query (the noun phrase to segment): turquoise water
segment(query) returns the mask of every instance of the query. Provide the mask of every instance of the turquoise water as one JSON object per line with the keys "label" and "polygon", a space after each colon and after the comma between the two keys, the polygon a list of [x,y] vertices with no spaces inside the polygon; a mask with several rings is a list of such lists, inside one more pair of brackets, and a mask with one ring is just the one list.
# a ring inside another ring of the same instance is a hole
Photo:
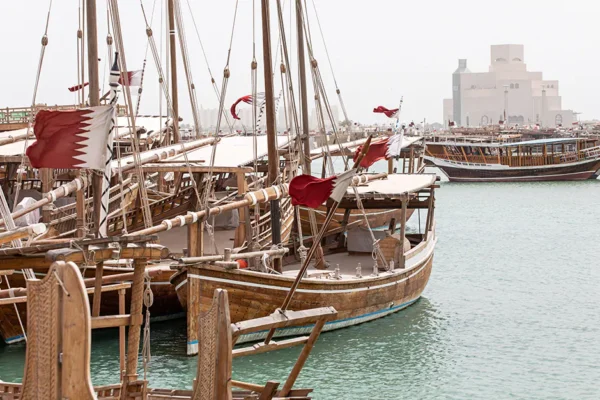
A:
{"label": "turquoise water", "polygon": [[[431,279],[422,299],[405,311],[362,325],[322,335],[299,378],[298,385],[315,388],[314,399],[600,399],[600,251],[598,246],[600,181],[583,182],[500,184],[456,184],[443,181],[437,193],[437,226],[438,242]],[[153,387],[190,388],[196,369],[196,359],[185,357],[185,320],[152,324],[152,358],[149,376]],[[259,383],[274,379],[284,381],[299,352],[299,348],[234,360],[234,378]],[[118,347],[115,332],[105,331],[93,334],[92,376],[95,384],[115,383],[118,369]],[[24,346],[0,347],[0,379],[7,381],[19,380],[22,376]]]}

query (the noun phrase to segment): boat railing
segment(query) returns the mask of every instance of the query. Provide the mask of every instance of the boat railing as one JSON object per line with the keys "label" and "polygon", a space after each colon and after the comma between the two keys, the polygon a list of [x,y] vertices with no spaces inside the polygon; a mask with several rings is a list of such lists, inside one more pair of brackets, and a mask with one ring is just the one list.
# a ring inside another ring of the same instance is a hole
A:
{"label": "boat railing", "polygon": [[583,159],[587,159],[600,157],[600,146],[596,146],[594,147],[588,148],[581,151],[582,157]]}

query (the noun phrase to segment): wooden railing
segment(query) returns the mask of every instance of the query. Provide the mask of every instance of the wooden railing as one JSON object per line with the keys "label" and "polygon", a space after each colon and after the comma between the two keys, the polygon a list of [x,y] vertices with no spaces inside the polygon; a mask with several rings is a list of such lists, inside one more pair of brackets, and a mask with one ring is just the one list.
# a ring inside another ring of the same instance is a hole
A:
{"label": "wooden railing", "polygon": [[[32,111],[31,107],[8,107],[0,109],[0,125],[17,124],[27,124]],[[42,104],[34,106],[33,110],[34,118],[36,113],[41,110],[74,110],[81,107],[77,105],[58,105],[50,106]],[[126,108],[119,105],[117,111],[119,116],[126,116]]]}
{"label": "wooden railing", "polygon": [[511,155],[487,155],[483,156],[479,155],[467,155],[465,160],[465,155],[449,154],[431,154],[436,157],[459,163],[484,164],[498,164],[512,166],[533,166],[556,165],[575,162],[600,157],[600,146],[596,146],[591,148],[559,154],[549,154],[545,155],[537,153],[531,154],[518,154],[514,153]]}

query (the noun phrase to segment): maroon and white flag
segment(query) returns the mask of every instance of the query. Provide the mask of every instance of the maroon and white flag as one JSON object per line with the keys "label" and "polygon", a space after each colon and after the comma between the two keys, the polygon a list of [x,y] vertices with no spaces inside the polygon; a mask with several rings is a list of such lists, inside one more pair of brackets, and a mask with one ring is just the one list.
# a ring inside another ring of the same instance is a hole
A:
{"label": "maroon and white flag", "polygon": [[[361,161],[360,166],[364,168],[368,168],[376,162],[380,160],[393,158],[399,156],[402,148],[403,136],[403,131],[393,135],[386,139],[381,140],[371,144],[367,152]],[[362,151],[363,146],[359,146],[356,150],[354,156],[354,161],[356,161]]]}
{"label": "maroon and white flag", "polygon": [[123,72],[120,77],[118,83],[122,86],[141,86],[142,80],[142,70],[137,70],[135,71],[129,71],[127,72],[128,84],[126,84],[125,73]]}
{"label": "maroon and white flag", "polygon": [[375,113],[381,113],[385,114],[388,118],[397,118],[399,113],[400,108],[392,109],[388,109],[382,106],[379,106],[373,109],[374,114]]}
{"label": "maroon and white flag", "polygon": [[34,128],[36,141],[25,151],[33,168],[62,168],[73,169],[84,168],[104,170],[105,166],[105,155],[107,146],[108,134],[112,126],[113,105],[86,108],[72,111],[41,110],[36,114]]}
{"label": "maroon and white flag", "polygon": [[71,92],[75,92],[80,90],[89,85],[89,82],[85,82],[84,84],[76,85],[68,88],[69,91]]}
{"label": "maroon and white flag", "polygon": [[298,205],[313,208],[317,208],[329,198],[340,203],[347,189],[356,173],[356,169],[351,169],[341,174],[326,178],[317,178],[310,175],[300,175],[292,179],[289,186],[289,194],[292,199],[292,203],[294,206]]}
{"label": "maroon and white flag", "polygon": [[234,102],[230,109],[230,111],[234,119],[240,120],[241,119],[238,115],[237,110],[237,106],[241,103],[251,104],[255,104],[259,107],[257,108],[261,108],[265,105],[266,99],[265,93],[262,92],[257,94],[255,99],[252,95],[243,96]]}

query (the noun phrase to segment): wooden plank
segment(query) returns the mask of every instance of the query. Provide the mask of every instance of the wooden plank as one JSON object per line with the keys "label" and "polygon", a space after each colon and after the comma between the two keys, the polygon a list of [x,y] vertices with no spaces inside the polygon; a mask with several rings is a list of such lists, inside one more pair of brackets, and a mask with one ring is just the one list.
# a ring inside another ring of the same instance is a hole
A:
{"label": "wooden plank", "polygon": [[236,349],[233,350],[232,354],[234,358],[245,356],[258,354],[286,348],[293,347],[298,345],[305,344],[308,340],[310,336],[304,336],[284,340],[276,341],[278,342],[272,341],[266,345],[262,342],[257,343],[252,346]]}
{"label": "wooden plank", "polygon": [[101,297],[102,278],[103,276],[104,263],[100,262],[96,267],[95,274],[95,289],[93,298],[92,317],[97,317],[100,315]]}
{"label": "wooden plank", "polygon": [[[142,260],[136,260],[134,263],[134,274],[131,295],[130,313],[133,323],[135,318],[142,319],[144,280],[144,274],[146,262]],[[127,357],[125,381],[131,383],[137,379],[138,356],[141,330],[141,326],[137,324],[132,323],[129,328]]]}
{"label": "wooden plank", "polygon": [[147,164],[142,166],[143,171],[148,173],[157,172],[170,172],[187,173],[191,170],[192,173],[207,173],[211,171],[214,173],[248,173],[253,172],[253,167],[223,167],[215,166],[211,168],[210,166],[190,165],[191,166],[183,165],[163,165]]}
{"label": "wooden plank", "polygon": [[217,301],[218,309],[217,321],[218,345],[216,353],[217,363],[215,374],[216,379],[215,386],[215,399],[230,399],[231,395],[232,353],[232,349],[233,345],[231,331],[231,326],[230,309],[227,294],[225,290],[219,290],[215,297]]}
{"label": "wooden plank", "polygon": [[92,329],[97,329],[119,327],[132,325],[131,316],[126,314],[125,315],[111,316],[92,317],[91,324]]}
{"label": "wooden plank", "polygon": [[398,267],[403,269],[405,266],[404,242],[406,235],[406,226],[407,220],[406,222],[407,208],[407,201],[402,201],[402,208],[400,220],[401,223],[400,240],[401,241],[400,246],[401,249],[399,263]]}
{"label": "wooden plank", "polygon": [[62,305],[59,315],[62,315],[62,347],[60,351],[62,355],[61,372],[61,393],[60,398],[71,399],[94,399],[95,395],[90,377],[91,327],[88,299],[78,267],[73,263],[67,263],[58,268],[59,273],[62,279],[63,290],[58,289]]}
{"label": "wooden plank", "polygon": [[313,323],[322,318],[326,321],[334,319],[337,315],[337,311],[332,307],[322,307],[300,311],[286,311],[284,316],[279,310],[269,316],[246,321],[239,322],[232,325],[233,338],[236,338],[243,334],[251,333],[267,329],[276,329],[289,326],[298,326]]}
{"label": "wooden plank", "polygon": [[327,319],[323,318],[316,322],[310,335],[308,340],[303,348],[299,357],[291,372],[282,389],[279,394],[280,397],[285,397],[289,392],[293,386],[314,346],[315,343],[318,338],[325,323]]}
{"label": "wooden plank", "polygon": [[279,385],[279,383],[274,381],[268,381],[260,395],[259,400],[271,400],[274,396]]}

